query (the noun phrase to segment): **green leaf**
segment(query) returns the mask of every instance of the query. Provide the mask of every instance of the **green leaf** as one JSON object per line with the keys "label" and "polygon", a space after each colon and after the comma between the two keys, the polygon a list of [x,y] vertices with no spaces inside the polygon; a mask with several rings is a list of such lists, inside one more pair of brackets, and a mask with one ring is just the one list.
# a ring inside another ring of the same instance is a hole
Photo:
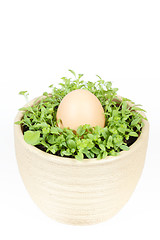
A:
{"label": "green leaf", "polygon": [[118,116],[119,113],[117,109],[116,111],[115,108],[112,112],[113,117],[114,116]]}
{"label": "green leaf", "polygon": [[54,135],[52,134],[53,135],[49,135],[47,139],[48,139],[48,143],[53,144],[54,144],[56,139]]}
{"label": "green leaf", "polygon": [[111,135],[110,135],[107,141],[107,147],[109,150],[112,146],[113,148],[112,137]]}
{"label": "green leaf", "polygon": [[87,147],[88,149],[92,149],[94,146],[94,144],[91,139],[86,139]]}
{"label": "green leaf", "polygon": [[48,148],[51,146],[47,143],[46,143],[44,139],[41,139],[40,141],[40,145],[41,143],[47,150],[46,151],[48,152]]}
{"label": "green leaf", "polygon": [[104,153],[103,151],[102,158],[103,159],[105,159],[107,157],[108,153],[105,151]]}
{"label": "green leaf", "polygon": [[76,159],[80,161],[83,160],[84,156],[82,152],[79,152],[75,157]]}
{"label": "green leaf", "polygon": [[101,81],[102,79],[99,75],[96,75]]}
{"label": "green leaf", "polygon": [[124,114],[127,108],[127,102],[125,100],[122,104],[122,113]]}
{"label": "green leaf", "polygon": [[26,115],[24,115],[24,118],[25,124],[26,122],[29,127],[31,124],[31,119]]}
{"label": "green leaf", "polygon": [[107,106],[107,111],[111,113],[112,111],[112,110],[111,106]]}
{"label": "green leaf", "polygon": [[131,123],[131,126],[134,126],[138,124],[140,120],[140,118],[138,118],[134,119]]}
{"label": "green leaf", "polygon": [[69,149],[65,150],[62,149],[60,153],[61,153],[61,156],[68,156],[72,155],[71,151]]}
{"label": "green leaf", "polygon": [[24,132],[24,139],[28,144],[35,145],[39,144],[40,140],[40,131],[31,131],[27,130],[29,131]]}
{"label": "green leaf", "polygon": [[147,112],[143,109],[138,107],[134,107],[134,105],[131,109],[136,111],[145,112]]}
{"label": "green leaf", "polygon": [[126,145],[121,145],[120,148],[121,150],[128,151],[130,148]]}
{"label": "green leaf", "polygon": [[53,145],[49,147],[49,151],[53,152],[51,153],[54,154],[58,151],[58,147],[55,145]]}
{"label": "green leaf", "polygon": [[72,150],[71,148],[71,153],[75,153],[76,149],[74,147]]}
{"label": "green leaf", "polygon": [[95,138],[95,135],[93,134],[87,134],[87,137],[92,140],[96,139]]}
{"label": "green leaf", "polygon": [[120,135],[116,135],[116,137],[115,135],[113,139],[115,146],[118,146],[118,148],[121,144],[122,146],[123,141],[123,137]]}
{"label": "green leaf", "polygon": [[110,133],[115,134],[117,134],[118,133],[116,128],[109,128]]}
{"label": "green leaf", "polygon": [[102,154],[100,153],[99,155],[98,153],[97,160],[101,160],[102,158]]}
{"label": "green leaf", "polygon": [[106,88],[109,89],[112,87],[112,82],[108,81],[107,83],[106,81]]}
{"label": "green leaf", "polygon": [[70,71],[75,77],[76,79],[76,75],[74,71],[70,69],[67,71]]}
{"label": "green leaf", "polygon": [[96,148],[98,147],[94,147],[92,149],[91,147],[91,151],[95,154],[98,155],[100,153],[100,149]]}
{"label": "green leaf", "polygon": [[102,144],[99,145],[99,146],[102,151],[105,151],[106,149],[104,145]]}
{"label": "green leaf", "polygon": [[81,136],[85,133],[86,129],[83,128],[83,126],[79,126],[77,130],[77,134],[80,136]]}
{"label": "green leaf", "polygon": [[129,132],[129,136],[138,137],[138,134],[135,132]]}
{"label": "green leaf", "polygon": [[128,141],[130,137],[129,134],[127,135],[125,135],[125,139]]}
{"label": "green leaf", "polygon": [[43,96],[48,96],[48,93],[47,92],[43,92]]}
{"label": "green leaf", "polygon": [[28,95],[29,95],[28,91],[21,91],[20,90],[19,95],[23,95],[25,98],[28,103]]}
{"label": "green leaf", "polygon": [[55,138],[57,139],[55,140],[58,145],[62,146],[63,142],[65,142],[65,137],[62,135],[59,136]]}
{"label": "green leaf", "polygon": [[120,153],[115,152],[113,149],[110,151],[110,155],[112,156],[116,156]]}
{"label": "green leaf", "polygon": [[102,133],[101,131],[102,136],[106,139],[108,135],[108,127],[104,127]]}
{"label": "green leaf", "polygon": [[[78,74],[78,79],[79,79],[85,74]],[[76,75],[75,76],[76,78]]]}
{"label": "green leaf", "polygon": [[36,129],[49,128],[51,126],[45,122],[41,122],[43,123],[34,124],[33,127]]}
{"label": "green leaf", "polygon": [[128,98],[124,98],[123,96],[122,100],[124,101],[131,102],[133,104],[135,103]]}
{"label": "green leaf", "polygon": [[115,93],[120,89],[117,88],[113,88],[113,90]]}
{"label": "green leaf", "polygon": [[87,158],[91,159],[89,158],[94,158],[94,154],[90,151],[86,149],[84,149],[83,152],[87,157]]}
{"label": "green leaf", "polygon": [[14,124],[20,125],[22,122],[23,121],[18,121],[14,122]]}
{"label": "green leaf", "polygon": [[51,127],[51,133],[58,135],[59,133],[59,131],[57,127]]}
{"label": "green leaf", "polygon": [[28,95],[28,91],[21,91],[20,90],[19,95]]}
{"label": "green leaf", "polygon": [[119,126],[118,130],[120,133],[125,134],[126,130],[126,128],[120,127]]}
{"label": "green leaf", "polygon": [[98,135],[100,135],[103,130],[104,129],[99,126],[95,126],[94,129],[94,133]]}
{"label": "green leaf", "polygon": [[68,148],[69,147],[71,149],[76,149],[76,142],[74,140],[70,139],[67,141]]}
{"label": "green leaf", "polygon": [[49,133],[50,133],[50,128],[46,127],[48,128],[43,128],[42,131],[43,134],[45,135]]}

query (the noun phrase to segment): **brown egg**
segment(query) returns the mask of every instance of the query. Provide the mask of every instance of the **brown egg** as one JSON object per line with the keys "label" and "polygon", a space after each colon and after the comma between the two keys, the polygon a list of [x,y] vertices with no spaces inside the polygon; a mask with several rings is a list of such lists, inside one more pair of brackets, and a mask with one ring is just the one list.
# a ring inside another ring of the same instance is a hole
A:
{"label": "brown egg", "polygon": [[59,126],[62,128],[67,127],[65,128],[70,128],[76,130],[80,125],[89,124],[93,127],[96,126],[104,127],[105,125],[105,119],[104,110],[100,102],[96,96],[89,91],[87,90],[79,89],[71,92],[66,95],[62,100],[58,108],[56,116],[57,120],[61,119]]}

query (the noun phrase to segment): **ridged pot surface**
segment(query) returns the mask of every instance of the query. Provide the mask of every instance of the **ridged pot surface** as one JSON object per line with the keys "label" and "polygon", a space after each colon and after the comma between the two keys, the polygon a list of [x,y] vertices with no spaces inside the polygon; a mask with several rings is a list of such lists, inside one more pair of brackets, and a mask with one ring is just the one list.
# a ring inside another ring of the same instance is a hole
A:
{"label": "ridged pot surface", "polygon": [[[75,159],[60,157],[46,153],[26,143],[23,138],[23,134],[20,125],[14,125],[15,149],[19,170],[25,186],[33,200],[46,215],[60,222],[76,225],[85,225],[98,223],[107,220],[116,214],[125,204],[129,199],[135,188],[143,169],[147,147],[149,128],[149,122],[144,120],[144,126],[141,134],[134,144],[131,146],[129,151],[122,151],[119,156],[109,156],[102,160],[92,159],[86,159],[82,161],[79,161]],[[19,121],[23,116],[21,112],[19,112],[16,117],[15,121]]]}

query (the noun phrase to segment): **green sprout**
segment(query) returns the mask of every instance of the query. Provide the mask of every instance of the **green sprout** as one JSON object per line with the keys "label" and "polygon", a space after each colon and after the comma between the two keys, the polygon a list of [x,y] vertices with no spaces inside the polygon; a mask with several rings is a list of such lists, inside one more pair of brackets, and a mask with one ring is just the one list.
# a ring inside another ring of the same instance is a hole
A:
{"label": "green sprout", "polygon": [[[71,78],[63,77],[61,82],[59,83],[59,87],[55,87],[53,84],[49,86],[51,93],[43,92],[44,98],[34,102],[33,106],[24,107],[20,109],[23,113],[23,118],[15,124],[21,124],[23,131],[24,139],[27,143],[35,146],[45,152],[59,156],[74,158],[78,160],[82,160],[85,158],[97,158],[98,160],[110,156],[116,156],[122,151],[127,151],[140,135],[143,127],[144,126],[143,119],[148,120],[140,113],[144,111],[141,107],[141,105],[137,105],[129,99],[123,97],[121,102],[117,96],[118,88],[112,88],[112,83],[104,81],[102,78],[97,75],[98,79],[96,82],[86,81],[82,80],[83,74],[78,74],[78,77],[73,70],[68,70],[74,75],[74,80]],[[57,109],[62,99],[70,92],[77,89],[87,89],[97,97],[102,104],[105,114],[105,127],[103,128],[98,126],[92,127],[87,124],[78,127],[77,131],[67,128],[60,128],[56,118]],[[28,102],[28,91],[21,91],[19,94],[24,96]],[[128,104],[128,101],[132,103],[131,108]]]}

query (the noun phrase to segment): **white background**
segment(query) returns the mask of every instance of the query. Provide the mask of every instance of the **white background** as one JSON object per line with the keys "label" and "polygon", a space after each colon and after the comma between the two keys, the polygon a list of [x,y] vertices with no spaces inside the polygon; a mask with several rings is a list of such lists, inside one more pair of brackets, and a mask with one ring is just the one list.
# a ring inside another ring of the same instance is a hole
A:
{"label": "white background", "polygon": [[[160,2],[155,0],[150,1],[146,0],[97,1],[83,0],[59,0],[55,1],[17,0],[12,1],[6,0],[0,0],[0,153],[0,239],[5,240],[15,239],[46,240],[55,239],[84,240],[107,239],[114,240],[121,239],[125,240],[132,239],[149,239],[160,240],[160,158],[159,154],[160,130],[159,84],[160,78]],[[115,217],[106,222],[91,226],[71,226],[58,223],[44,215],[32,201],[25,189],[19,174],[14,151],[13,130],[13,122],[18,109],[26,103],[23,97],[18,95],[19,90],[29,90],[31,99],[48,90],[49,85],[58,81],[62,76],[70,76],[67,69],[72,69],[78,73],[85,73],[84,79],[94,81],[96,73],[106,80],[112,80],[113,86],[119,88],[119,94],[132,99],[137,103],[141,103],[146,110],[150,125],[150,135],[148,149],[144,171],[135,191],[128,203]]]}

